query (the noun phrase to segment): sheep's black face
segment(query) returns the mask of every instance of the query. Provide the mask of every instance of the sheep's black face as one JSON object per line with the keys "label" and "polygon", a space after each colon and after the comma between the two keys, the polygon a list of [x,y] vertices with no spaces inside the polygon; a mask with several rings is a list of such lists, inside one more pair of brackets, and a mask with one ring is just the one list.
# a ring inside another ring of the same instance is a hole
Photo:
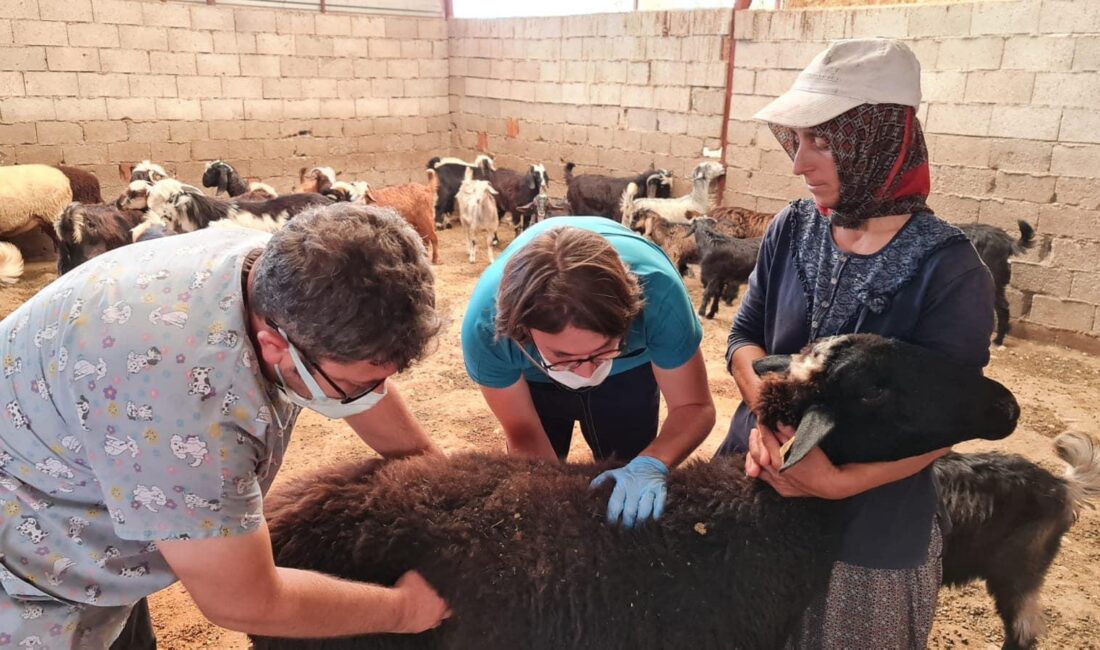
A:
{"label": "sheep's black face", "polygon": [[864,334],[823,339],[787,362],[770,356],[754,365],[759,373],[780,370],[782,374],[766,379],[759,409],[761,421],[770,427],[781,421],[797,426],[798,432],[786,456],[785,467],[793,465],[818,444],[834,463],[894,460],[920,454],[974,438],[1000,439],[1013,432],[1020,412],[1014,396],[1001,384],[981,376],[979,370],[962,366],[936,353],[897,341]]}

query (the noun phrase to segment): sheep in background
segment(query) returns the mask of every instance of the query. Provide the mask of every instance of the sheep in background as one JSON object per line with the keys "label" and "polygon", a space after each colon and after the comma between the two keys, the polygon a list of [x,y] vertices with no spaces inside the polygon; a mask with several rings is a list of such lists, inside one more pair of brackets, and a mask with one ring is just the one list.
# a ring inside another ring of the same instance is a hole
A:
{"label": "sheep in background", "polygon": [[667,198],[671,196],[671,186],[672,174],[668,170],[651,168],[647,171],[630,178],[613,177],[594,174],[585,174],[574,176],[575,163],[569,161],[565,166],[564,176],[567,186],[566,198],[574,214],[605,217],[617,221],[622,221],[621,200],[624,191],[631,182],[638,188],[645,188],[647,197],[660,198]]}
{"label": "sheep in background", "polygon": [[693,172],[693,189],[691,193],[678,198],[659,199],[655,198],[635,198],[639,187],[632,183],[623,191],[621,202],[622,224],[634,228],[634,215],[642,208],[651,210],[673,223],[686,223],[695,216],[708,213],[711,209],[716,187],[717,179],[725,175],[725,170],[721,163],[713,161],[704,161],[696,166]]}
{"label": "sheep in background", "polygon": [[692,226],[685,224],[676,224],[670,222],[651,210],[643,209],[636,216],[638,221],[644,225],[646,231],[650,233],[650,239],[662,249],[676,268],[682,277],[689,275],[688,264],[694,264],[700,261],[699,249],[693,234]]}
{"label": "sheep in background", "polygon": [[1001,346],[1010,327],[1008,303],[1005,290],[1011,279],[1010,257],[1023,254],[1034,245],[1034,228],[1024,220],[1018,220],[1020,237],[1015,239],[1001,228],[991,225],[972,223],[958,225],[974,246],[980,257],[992,274],[996,293],[994,305],[997,322],[994,344]]}
{"label": "sheep in background", "polygon": [[84,262],[106,252],[129,244],[136,240],[131,231],[144,222],[144,213],[140,210],[123,210],[112,204],[88,205],[74,202],[68,205],[54,223],[54,228],[59,241],[57,267],[59,276],[63,275]]}
{"label": "sheep in background", "polygon": [[173,177],[163,167],[148,160],[143,160],[136,164],[128,163],[120,163],[118,167],[120,181],[127,185],[135,181],[141,180],[150,183],[155,183],[161,180]]}
{"label": "sheep in background", "polygon": [[715,227],[717,231],[729,237],[740,238],[752,238],[763,237],[768,226],[774,217],[774,213],[762,213],[744,208],[729,206],[715,207],[704,215],[715,220]]}
{"label": "sheep in background", "polygon": [[248,191],[236,197],[237,201],[264,201],[274,199],[280,196],[278,192],[271,185],[258,181],[249,182]]}
{"label": "sheep in background", "polygon": [[550,181],[543,164],[533,164],[524,175],[508,168],[498,168],[493,170],[489,179],[493,187],[498,193],[497,202],[498,214],[502,219],[506,213],[510,213],[514,228],[517,234],[529,226],[530,222],[518,207],[531,203],[540,193],[548,189]]}
{"label": "sheep in background", "polygon": [[[369,460],[320,472],[268,497],[266,508],[276,564],[391,585],[405,570],[418,569],[455,612],[440,628],[417,636],[390,635],[319,641],[254,638],[256,650],[428,648],[692,648],[781,647],[807,604],[826,586],[836,540],[828,522],[843,505],[820,499],[782,499],[769,486],[745,477],[741,455],[688,464],[669,474],[668,508],[662,518],[631,531],[604,523],[606,490],[591,492],[587,485],[604,465],[546,463],[507,457],[474,454],[387,461]],[[874,438],[869,447],[886,456],[916,455],[972,435],[1000,439],[1013,431],[1019,412],[1012,394],[994,381],[965,371],[931,352],[869,334],[819,340],[802,355],[765,358],[757,367],[773,390],[760,398],[809,436],[814,430],[809,413],[830,413],[836,426],[828,435],[861,445]],[[990,481],[1022,495],[1032,489],[1015,478],[1011,464],[959,473],[948,463],[943,471],[954,478],[950,489],[969,492],[975,501],[991,491]],[[1071,455],[1072,475],[1062,481],[1067,494],[1094,495],[1100,488],[1100,456]],[[889,390],[891,400],[862,399]],[[883,429],[904,431],[901,437],[878,435]],[[1037,535],[1035,528],[1023,526],[1020,535]],[[1001,513],[985,510],[992,521]],[[985,559],[997,558],[986,546]]]}
{"label": "sheep in background", "polygon": [[183,184],[174,179],[165,179],[156,183],[149,192],[146,220],[163,223],[168,231],[187,232],[207,227],[213,222],[224,219],[230,219],[245,227],[271,232],[278,230],[289,218],[311,207],[331,204],[333,200],[320,194],[306,193],[296,193],[265,201],[250,202],[233,200],[224,201],[205,195],[197,188]]}
{"label": "sheep in background", "polygon": [[487,180],[472,180],[472,171],[461,185],[455,200],[461,222],[466,232],[469,262],[473,264],[476,260],[476,237],[483,234],[486,238],[486,249],[489,262],[493,263],[493,240],[499,224],[499,216],[495,199],[497,192]]}
{"label": "sheep in background", "polygon": [[216,187],[216,195],[228,193],[230,197],[237,197],[249,191],[249,186],[229,163],[221,160],[215,160],[206,164],[201,180],[203,187],[211,188]]}
{"label": "sheep in background", "polygon": [[72,192],[73,201],[89,204],[103,203],[99,179],[92,173],[78,168],[57,164],[56,168],[62,172],[68,179]]}
{"label": "sheep in background", "polygon": [[739,292],[740,284],[746,282],[754,269],[759,253],[762,238],[744,239],[728,237],[716,231],[716,221],[705,216],[694,219],[688,231],[694,236],[701,261],[700,278],[704,291],[698,314],[709,319],[717,315],[719,298],[731,305]]}
{"label": "sheep in background", "polygon": [[[52,224],[54,220],[74,198],[75,188],[69,174],[59,167],[39,164],[0,166],[0,237],[11,238],[42,228],[57,247],[59,243]],[[11,284],[17,282],[23,271],[23,255],[15,245],[0,246],[0,283]],[[79,194],[84,198],[88,198],[90,187],[79,186]],[[94,188],[98,192],[98,181]]]}
{"label": "sheep in background", "polygon": [[300,182],[296,190],[299,193],[311,193],[324,194],[336,181],[337,173],[330,167],[325,167],[320,166],[311,168],[301,167],[299,176]]}
{"label": "sheep in background", "polygon": [[474,180],[491,180],[495,167],[492,157],[487,155],[479,155],[472,164],[457,158],[447,158],[433,157],[428,161],[427,170],[435,175],[437,180],[437,196],[435,206],[435,225],[437,229],[445,227],[444,215],[456,213],[455,198],[469,169]]}

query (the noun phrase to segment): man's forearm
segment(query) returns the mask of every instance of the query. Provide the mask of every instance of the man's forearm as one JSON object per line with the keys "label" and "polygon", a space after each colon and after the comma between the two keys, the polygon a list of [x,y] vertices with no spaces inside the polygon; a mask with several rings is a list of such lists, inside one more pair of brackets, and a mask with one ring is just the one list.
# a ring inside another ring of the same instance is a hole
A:
{"label": "man's forearm", "polygon": [[387,394],[374,408],[359,414],[346,418],[346,421],[367,445],[386,458],[396,458],[428,453],[441,453],[415,418],[403,399],[395,382],[388,381]]}
{"label": "man's forearm", "polygon": [[242,603],[227,609],[227,614],[210,616],[221,627],[256,635],[295,638],[323,638],[378,633],[402,632],[406,613],[404,597],[400,591],[376,585],[346,581],[318,573],[279,567],[277,571],[277,585],[269,598],[253,603]]}

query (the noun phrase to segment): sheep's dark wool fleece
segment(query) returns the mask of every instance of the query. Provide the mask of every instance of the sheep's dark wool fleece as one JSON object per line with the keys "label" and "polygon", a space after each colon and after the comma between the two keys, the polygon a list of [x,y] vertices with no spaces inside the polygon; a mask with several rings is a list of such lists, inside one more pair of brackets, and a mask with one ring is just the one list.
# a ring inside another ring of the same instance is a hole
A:
{"label": "sheep's dark wool fleece", "polygon": [[330,470],[292,484],[268,500],[267,513],[277,565],[315,570],[356,580],[392,584],[405,570],[418,569],[452,607],[453,616],[437,630],[418,636],[394,635],[318,641],[254,639],[256,649],[554,649],[780,648],[810,597],[827,583],[833,539],[827,525],[831,503],[808,499],[783,499],[767,486],[744,476],[742,456],[692,464],[670,474],[666,515],[631,532],[604,522],[608,488],[590,492],[587,485],[602,467],[591,464],[570,465],[474,454],[449,458],[418,458],[389,462],[372,460]]}
{"label": "sheep's dark wool fleece", "polygon": [[72,200],[80,203],[91,204],[102,203],[101,188],[97,177],[92,173],[78,168],[61,165],[56,165],[57,169],[63,173],[69,180],[72,192]]}

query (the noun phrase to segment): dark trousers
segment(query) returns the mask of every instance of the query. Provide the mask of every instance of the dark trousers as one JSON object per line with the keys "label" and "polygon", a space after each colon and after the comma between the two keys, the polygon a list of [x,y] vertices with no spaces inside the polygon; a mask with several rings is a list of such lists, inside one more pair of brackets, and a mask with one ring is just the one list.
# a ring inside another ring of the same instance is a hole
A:
{"label": "dark trousers", "polygon": [[584,391],[571,391],[554,383],[532,381],[528,383],[535,408],[558,458],[565,458],[569,450],[574,424],[579,421],[583,435],[595,458],[629,460],[638,455],[657,436],[659,415],[660,393],[650,364],[646,363],[640,367],[611,376],[594,388]]}
{"label": "dark trousers", "polygon": [[110,650],[157,650],[155,635],[151,620],[147,599],[142,598],[133,608],[125,626],[118,638],[110,645]]}

